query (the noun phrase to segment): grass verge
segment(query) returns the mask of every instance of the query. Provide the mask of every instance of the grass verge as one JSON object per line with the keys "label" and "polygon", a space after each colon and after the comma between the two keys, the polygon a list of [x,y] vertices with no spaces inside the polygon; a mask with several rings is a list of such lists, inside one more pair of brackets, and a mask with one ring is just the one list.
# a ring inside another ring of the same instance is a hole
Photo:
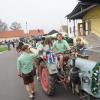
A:
{"label": "grass verge", "polygon": [[6,47],[0,47],[0,52],[7,51],[9,49]]}

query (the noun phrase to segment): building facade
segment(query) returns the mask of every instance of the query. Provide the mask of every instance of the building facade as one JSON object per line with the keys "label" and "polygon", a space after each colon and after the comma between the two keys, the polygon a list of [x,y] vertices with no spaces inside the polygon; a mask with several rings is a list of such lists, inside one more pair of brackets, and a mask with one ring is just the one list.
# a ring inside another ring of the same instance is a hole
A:
{"label": "building facade", "polygon": [[67,17],[68,27],[68,35],[70,36],[74,36],[72,37],[77,36],[85,36],[90,34],[93,33],[99,36],[100,36],[100,30],[99,26],[100,20],[100,4],[95,3],[95,4],[79,2],[74,9],[70,14],[65,17]]}
{"label": "building facade", "polygon": [[6,41],[11,40],[18,39],[24,37],[38,36],[45,34],[44,33],[44,31],[39,29],[37,30],[29,30],[29,32],[27,33],[22,30],[8,31],[4,32],[0,32],[0,41],[3,41],[8,40]]}
{"label": "building facade", "polygon": [[[88,34],[93,33],[99,36],[100,36],[100,5],[97,6],[92,9],[85,15],[84,14],[83,20],[86,22],[84,23],[88,26],[86,26],[88,30]],[[86,31],[87,33],[87,30]]]}

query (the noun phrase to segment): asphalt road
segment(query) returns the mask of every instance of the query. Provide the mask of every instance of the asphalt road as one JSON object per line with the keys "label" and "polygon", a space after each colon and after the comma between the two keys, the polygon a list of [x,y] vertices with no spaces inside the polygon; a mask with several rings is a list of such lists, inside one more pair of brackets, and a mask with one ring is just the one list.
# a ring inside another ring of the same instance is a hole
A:
{"label": "asphalt road", "polygon": [[[18,78],[16,74],[16,62],[18,54],[16,53],[14,49],[13,50],[6,52],[2,54],[0,54],[0,100],[29,100],[27,93],[25,90],[25,87],[24,87],[22,79]],[[67,91],[62,87],[61,86],[56,88],[56,93],[53,97],[49,97],[45,95],[41,89],[38,81],[36,79],[35,81],[36,91],[36,95],[35,100],[79,100],[79,97],[73,95],[71,92],[67,90]]]}

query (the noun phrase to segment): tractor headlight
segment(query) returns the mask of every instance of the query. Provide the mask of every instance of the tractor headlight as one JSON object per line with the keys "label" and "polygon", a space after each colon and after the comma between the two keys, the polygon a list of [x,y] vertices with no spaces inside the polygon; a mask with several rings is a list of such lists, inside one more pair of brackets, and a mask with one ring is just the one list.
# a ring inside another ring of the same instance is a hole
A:
{"label": "tractor headlight", "polygon": [[84,83],[88,83],[89,85],[90,81],[89,77],[85,76],[83,76],[82,80]]}

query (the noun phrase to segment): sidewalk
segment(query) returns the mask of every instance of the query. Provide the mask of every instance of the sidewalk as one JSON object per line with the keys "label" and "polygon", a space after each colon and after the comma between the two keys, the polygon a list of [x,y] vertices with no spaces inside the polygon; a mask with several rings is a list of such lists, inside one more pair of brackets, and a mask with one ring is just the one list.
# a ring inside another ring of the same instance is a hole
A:
{"label": "sidewalk", "polygon": [[100,62],[100,47],[96,47],[89,49],[87,52],[88,56],[89,54],[89,59],[95,61]]}
{"label": "sidewalk", "polygon": [[86,51],[88,51],[96,53],[100,53],[100,46],[96,46],[98,47],[88,47],[90,48]]}
{"label": "sidewalk", "polygon": [[[94,48],[100,47],[100,37],[99,37],[95,34],[92,33],[86,36],[83,36],[83,39],[87,41],[87,45],[92,48]],[[93,50],[95,49],[91,49]],[[98,52],[98,51],[97,50],[97,52]]]}

